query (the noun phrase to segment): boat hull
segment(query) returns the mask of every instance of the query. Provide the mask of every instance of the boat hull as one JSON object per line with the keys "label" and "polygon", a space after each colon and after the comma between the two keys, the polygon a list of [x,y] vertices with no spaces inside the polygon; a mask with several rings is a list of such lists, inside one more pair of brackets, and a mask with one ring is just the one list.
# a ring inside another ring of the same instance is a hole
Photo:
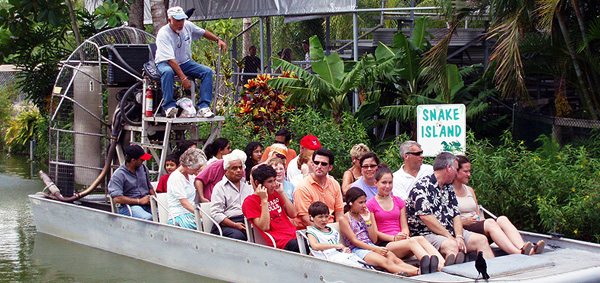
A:
{"label": "boat hull", "polygon": [[60,202],[31,194],[30,199],[37,231],[85,245],[199,275],[232,282],[265,282],[285,280],[287,282],[353,282],[357,280],[370,280],[402,282],[414,282],[414,280],[403,278],[386,273],[345,266],[308,256],[267,247],[252,243],[225,238],[205,233],[133,218],[72,204]]}

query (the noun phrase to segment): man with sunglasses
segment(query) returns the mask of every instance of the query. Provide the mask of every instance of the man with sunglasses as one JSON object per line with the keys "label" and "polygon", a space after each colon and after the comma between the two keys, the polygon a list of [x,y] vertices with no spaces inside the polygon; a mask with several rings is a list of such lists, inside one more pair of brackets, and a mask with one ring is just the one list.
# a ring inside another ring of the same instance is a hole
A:
{"label": "man with sunglasses", "polygon": [[424,176],[429,175],[433,173],[433,167],[428,164],[423,164],[423,151],[420,144],[415,141],[406,141],[400,145],[400,156],[402,156],[404,163],[399,170],[393,174],[393,187],[392,194],[406,200],[411,190],[414,186],[417,180]]}
{"label": "man with sunglasses", "polygon": [[168,24],[162,27],[158,32],[156,38],[156,44],[157,48],[155,58],[155,62],[160,73],[163,97],[164,101],[162,106],[167,118],[174,118],[177,112],[176,103],[173,97],[174,76],[177,75],[181,81],[184,89],[190,89],[191,85],[187,75],[201,80],[199,96],[197,117],[202,118],[211,118],[215,116],[210,109],[210,104],[212,100],[213,78],[213,70],[209,67],[192,61],[191,42],[203,37],[209,40],[214,41],[218,44],[219,49],[226,51],[227,45],[223,40],[209,31],[207,31],[186,20],[188,17],[181,7],[176,6],[167,10],[168,20]]}
{"label": "man with sunglasses", "polygon": [[299,229],[304,229],[308,226],[313,224],[308,213],[308,209],[311,204],[317,201],[321,201],[327,205],[331,216],[329,220],[330,223],[334,222],[334,215],[337,222],[343,214],[343,200],[340,185],[333,177],[327,174],[333,169],[334,159],[334,154],[329,150],[323,148],[319,148],[313,153],[312,160],[314,164],[314,172],[303,179],[297,186],[293,195],[294,202],[298,215],[296,219],[296,227]]}

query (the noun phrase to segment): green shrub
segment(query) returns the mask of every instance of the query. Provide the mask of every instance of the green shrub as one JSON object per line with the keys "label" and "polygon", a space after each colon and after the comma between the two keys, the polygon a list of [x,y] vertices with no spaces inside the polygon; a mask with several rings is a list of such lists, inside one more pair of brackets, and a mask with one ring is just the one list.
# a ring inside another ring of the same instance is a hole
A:
{"label": "green shrub", "polygon": [[42,127],[44,119],[37,107],[33,106],[34,107],[28,106],[30,107],[23,108],[20,113],[18,113],[16,117],[9,121],[9,126],[4,137],[7,146],[10,151],[19,152],[27,152],[29,149],[29,141],[36,139],[41,132],[40,129]]}
{"label": "green shrub", "polygon": [[506,215],[520,229],[544,233],[554,231],[571,238],[598,242],[600,233],[600,193],[600,160],[591,157],[584,147],[574,148],[569,145],[557,150],[552,139],[540,138],[545,144],[541,146],[546,149],[533,152],[527,149],[522,142],[514,141],[509,131],[502,136],[500,145],[494,146],[486,140],[476,141],[471,133],[468,137],[468,155],[472,162],[472,175],[470,184],[476,192],[480,203],[497,215]]}
{"label": "green shrub", "polygon": [[[0,121],[8,121],[13,115],[14,110],[13,109],[13,101],[16,96],[17,92],[13,84],[8,85],[0,86]],[[5,122],[1,122],[0,125],[0,133],[1,137],[5,137],[7,129],[8,129],[9,123]],[[0,139],[0,149],[4,149],[6,145],[4,139]]]}

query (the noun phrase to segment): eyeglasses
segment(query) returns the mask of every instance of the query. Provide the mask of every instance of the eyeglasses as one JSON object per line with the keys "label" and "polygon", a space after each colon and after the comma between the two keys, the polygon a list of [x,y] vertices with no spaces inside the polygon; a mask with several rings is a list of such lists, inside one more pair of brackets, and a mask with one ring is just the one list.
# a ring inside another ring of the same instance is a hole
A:
{"label": "eyeglasses", "polygon": [[325,167],[329,165],[329,163],[327,162],[314,161],[312,162],[316,165],[321,165]]}
{"label": "eyeglasses", "polygon": [[365,169],[375,168],[379,166],[377,165],[362,165],[361,167]]}
{"label": "eyeglasses", "polygon": [[423,151],[418,151],[420,152],[406,152],[406,154],[414,155],[415,156],[419,156],[423,154]]}
{"label": "eyeglasses", "polygon": [[181,48],[182,42],[181,37],[178,33],[177,40],[177,48]]}

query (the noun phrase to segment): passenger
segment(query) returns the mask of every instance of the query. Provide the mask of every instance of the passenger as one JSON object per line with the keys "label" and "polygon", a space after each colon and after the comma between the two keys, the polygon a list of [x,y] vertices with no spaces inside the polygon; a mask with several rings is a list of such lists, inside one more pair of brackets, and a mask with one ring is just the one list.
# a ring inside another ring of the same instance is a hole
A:
{"label": "passenger", "polygon": [[457,263],[462,263],[464,257],[463,253],[475,251],[483,251],[484,258],[492,258],[494,255],[485,236],[465,230],[462,225],[457,199],[452,186],[458,166],[456,156],[448,152],[442,152],[435,158],[433,166],[434,170],[433,174],[425,176],[419,179],[410,193],[406,203],[409,226],[413,235],[423,236],[446,257],[446,265]]}
{"label": "passenger", "polygon": [[286,194],[292,203],[293,203],[293,194],[295,187],[294,185],[286,180],[285,172],[286,172],[284,159],[279,158],[275,157],[267,161],[267,164],[273,167],[275,170],[277,174],[276,179],[277,183],[284,187],[283,188],[283,189]]}
{"label": "passenger", "polygon": [[167,199],[169,214],[169,224],[190,229],[197,229],[197,225],[194,214],[196,193],[193,182],[195,176],[200,169],[206,162],[206,157],[202,150],[195,148],[190,148],[181,155],[179,168],[172,173],[167,183]]}
{"label": "passenger", "polygon": [[[346,204],[345,209],[348,212],[340,218],[340,229],[346,239],[346,246],[350,248],[354,254],[368,263],[376,265],[385,269],[390,273],[407,275],[411,276],[419,274],[419,269],[411,265],[405,263],[386,248],[377,246],[373,243],[378,241],[377,232],[377,227],[374,217],[367,208],[366,203],[366,194],[359,188],[353,187],[348,190],[346,197]],[[429,266],[424,263],[422,267],[429,271]]]}
{"label": "passenger", "polygon": [[[292,149],[288,148],[292,137],[291,133],[290,131],[284,128],[276,132],[275,137],[275,143],[273,144],[283,144],[287,148],[287,152],[285,157],[286,161],[286,166],[288,165],[290,161],[296,157],[297,153]],[[265,162],[268,158],[270,156],[269,154],[272,149],[272,146],[268,146],[265,150],[262,156],[261,161],[261,162]]]}
{"label": "passenger", "polygon": [[206,154],[209,159],[205,165],[209,165],[213,162],[217,160],[221,160],[222,159],[224,155],[231,153],[232,149],[231,151],[230,142],[225,138],[216,138],[212,143],[208,144],[205,148]]}
{"label": "passenger", "polygon": [[393,180],[392,171],[388,168],[386,164],[380,164],[375,176],[378,193],[371,199],[367,201],[367,208],[374,216],[377,223],[377,230],[378,240],[377,245],[385,247],[390,251],[400,258],[402,258],[413,255],[420,261],[426,254],[431,258],[435,257],[439,264],[437,272],[444,266],[445,262],[440,253],[423,236],[410,237],[410,233],[407,222],[406,213],[405,202],[400,198],[391,194],[393,186]]}
{"label": "passenger", "polygon": [[270,241],[264,232],[268,232],[274,239],[276,243],[276,247],[284,250],[299,252],[299,248],[296,237],[296,230],[289,217],[295,218],[297,214],[294,206],[275,180],[276,176],[276,172],[272,167],[265,164],[261,164],[254,168],[252,173],[254,193],[246,198],[243,203],[242,208],[244,214],[259,230],[266,242]]}
{"label": "passenger", "polygon": [[314,172],[305,178],[299,183],[294,192],[294,198],[296,209],[298,213],[295,224],[298,229],[303,229],[307,226],[312,225],[308,213],[308,208],[313,202],[322,201],[328,206],[330,211],[335,217],[331,216],[329,222],[339,221],[344,209],[341,191],[339,183],[332,177],[327,174],[333,169],[334,159],[334,155],[331,151],[324,148],[320,148],[313,153],[312,160],[314,164]]}
{"label": "passenger", "polygon": [[314,164],[312,161],[312,156],[315,152],[312,150],[306,150],[300,154],[297,160],[297,165],[300,170],[301,174],[297,175],[290,180],[290,181],[295,187],[306,177],[314,172]]}
{"label": "passenger", "polygon": [[453,183],[453,187],[457,197],[463,228],[469,231],[485,235],[492,240],[504,251],[509,254],[529,254],[531,255],[542,252],[546,242],[542,240],[535,244],[533,250],[530,242],[525,243],[518,230],[506,216],[501,216],[496,219],[485,219],[479,210],[479,206],[477,200],[474,190],[470,187],[466,185],[469,181],[471,168],[471,161],[465,156],[457,156],[458,160],[458,166],[457,175]]}
{"label": "passenger", "polygon": [[299,155],[290,161],[287,166],[287,180],[290,181],[297,176],[302,174],[302,173],[298,164],[298,157],[305,151],[310,150],[314,151],[322,147],[319,141],[314,135],[308,135],[303,137],[300,141],[300,148]]}
{"label": "passenger", "polygon": [[[212,193],[210,214],[222,228],[223,236],[247,241],[246,230],[242,209],[242,204],[245,198],[253,193],[252,186],[246,183],[244,177],[244,163],[246,159],[245,153],[237,149],[228,154],[223,157],[223,166],[225,170],[225,176],[215,186]],[[218,234],[218,229],[215,225],[210,233]]]}
{"label": "passenger", "polygon": [[327,226],[329,219],[329,209],[323,202],[317,201],[309,206],[309,213],[315,226],[308,226],[306,233],[308,240],[310,250],[313,256],[317,258],[326,259],[335,262],[357,267],[364,267],[361,263],[362,259],[352,253],[350,249],[344,246],[340,241],[340,235],[338,231],[334,230]]}
{"label": "passenger", "polygon": [[245,164],[246,171],[245,178],[248,183],[250,182],[250,172],[252,168],[256,165],[260,163],[260,160],[262,156],[263,150],[263,145],[258,142],[250,142],[246,147],[244,151],[247,157]]}
{"label": "passenger", "polygon": [[167,191],[167,182],[169,177],[171,173],[177,169],[179,165],[179,157],[175,154],[171,154],[166,157],[165,166],[166,174],[160,177],[157,187],[156,192],[159,193],[166,193]]}
{"label": "passenger", "polygon": [[363,142],[358,144],[354,145],[350,151],[353,166],[344,172],[342,186],[342,190],[344,195],[349,188],[351,184],[355,182],[358,178],[362,176],[362,173],[360,165],[360,158],[367,153],[371,151]]}
{"label": "passenger", "polygon": [[155,62],[160,73],[164,102],[162,106],[167,118],[174,118],[177,112],[176,103],[173,97],[174,76],[177,75],[181,81],[182,85],[185,89],[190,89],[191,85],[187,77],[188,76],[201,79],[197,117],[204,118],[212,118],[214,115],[209,107],[212,100],[213,80],[213,72],[210,67],[196,63],[192,60],[191,47],[192,42],[203,37],[209,40],[214,41],[218,44],[220,50],[226,50],[227,45],[222,39],[211,33],[186,20],[187,16],[181,7],[172,7],[167,10],[168,20],[168,24],[160,28],[156,37],[156,44],[157,48],[155,58]]}
{"label": "passenger", "polygon": [[208,165],[203,168],[197,176],[194,183],[197,193],[196,203],[210,202],[212,193],[214,188],[216,184],[222,180],[225,174],[224,163],[222,158]]}
{"label": "passenger", "polygon": [[177,160],[179,160],[179,158],[185,151],[191,147],[193,148],[197,148],[197,142],[193,140],[183,140],[178,146],[177,152],[175,153],[177,156]]}
{"label": "passenger", "polygon": [[121,205],[118,212],[120,214],[148,220],[152,220],[150,204],[150,196],[155,194],[149,178],[148,168],[143,163],[151,158],[151,155],[147,153],[138,145],[132,145],[125,148],[124,152],[126,160],[125,164],[121,165],[114,173],[111,178],[108,185],[108,191],[114,202]]}
{"label": "passenger", "polygon": [[377,194],[378,190],[377,185],[376,187],[375,173],[377,170],[380,162],[376,154],[370,152],[365,154],[360,158],[359,163],[361,167],[362,176],[358,180],[351,184],[351,187],[357,187],[363,190],[367,196],[367,200],[369,200]]}
{"label": "passenger", "polygon": [[425,176],[433,174],[433,167],[427,164],[423,164],[423,151],[420,144],[414,141],[406,141],[400,145],[399,155],[403,158],[404,162],[400,169],[394,173],[394,184],[393,195],[397,196],[405,200],[407,200],[410,191],[414,186],[417,180]]}

